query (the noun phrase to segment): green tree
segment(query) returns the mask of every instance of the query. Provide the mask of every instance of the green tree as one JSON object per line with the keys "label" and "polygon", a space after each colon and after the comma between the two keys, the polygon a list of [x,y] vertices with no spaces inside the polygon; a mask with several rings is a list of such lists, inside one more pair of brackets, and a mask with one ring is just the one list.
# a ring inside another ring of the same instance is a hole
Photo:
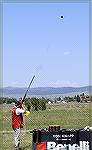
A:
{"label": "green tree", "polygon": [[31,99],[31,103],[33,107],[33,109],[37,111],[39,108],[39,99],[34,97],[32,98]]}
{"label": "green tree", "polygon": [[46,110],[46,101],[42,99],[39,99],[39,108],[42,110]]}
{"label": "green tree", "polygon": [[7,104],[15,103],[17,100],[16,98],[12,98],[4,97],[0,97],[0,104],[6,103]]}
{"label": "green tree", "polygon": [[28,111],[30,111],[31,107],[31,99],[30,98],[26,98],[25,101],[25,106],[26,106]]}
{"label": "green tree", "polygon": [[34,97],[32,99],[31,97],[31,102],[33,109],[37,111],[40,110],[46,110],[46,105],[47,101],[46,100],[42,98],[43,99],[39,99]]}
{"label": "green tree", "polygon": [[76,100],[78,102],[80,102],[80,96],[78,94]]}

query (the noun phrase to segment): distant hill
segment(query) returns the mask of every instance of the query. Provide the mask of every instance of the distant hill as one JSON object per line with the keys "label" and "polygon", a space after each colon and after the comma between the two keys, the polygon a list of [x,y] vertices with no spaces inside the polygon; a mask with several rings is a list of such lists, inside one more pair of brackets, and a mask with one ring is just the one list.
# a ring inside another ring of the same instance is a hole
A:
{"label": "distant hill", "polygon": [[[55,88],[51,87],[45,87],[31,88],[30,89],[28,92],[28,95],[42,95],[40,96],[45,95],[50,95],[61,94],[74,93],[72,92],[76,93],[80,93],[85,92],[83,93],[88,92],[89,93],[90,86],[89,88],[89,86],[85,86],[83,87],[59,87]],[[0,93],[4,95],[11,95],[9,94],[14,95],[18,95],[16,94],[20,95],[24,95],[27,89],[28,88],[24,88],[12,87],[6,87],[4,88],[0,88]]]}

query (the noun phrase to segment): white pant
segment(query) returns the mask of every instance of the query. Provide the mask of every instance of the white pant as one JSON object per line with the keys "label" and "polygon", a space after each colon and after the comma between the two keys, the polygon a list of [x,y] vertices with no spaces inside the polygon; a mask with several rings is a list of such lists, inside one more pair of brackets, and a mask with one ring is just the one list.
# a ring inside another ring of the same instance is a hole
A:
{"label": "white pant", "polygon": [[18,147],[20,143],[20,128],[16,129],[18,128],[14,129],[14,137],[15,143],[15,147]]}

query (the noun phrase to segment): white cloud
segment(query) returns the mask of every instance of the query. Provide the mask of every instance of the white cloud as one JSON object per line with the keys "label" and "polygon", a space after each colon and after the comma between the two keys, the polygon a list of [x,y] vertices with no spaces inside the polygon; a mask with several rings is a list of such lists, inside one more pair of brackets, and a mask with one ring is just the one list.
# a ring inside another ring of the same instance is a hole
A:
{"label": "white cloud", "polygon": [[79,84],[76,82],[71,82],[67,80],[61,80],[63,81],[58,80],[54,82],[53,81],[49,83],[49,86],[54,87],[79,87]]}
{"label": "white cloud", "polygon": [[64,55],[68,55],[72,52],[69,51],[66,51],[65,50]]}
{"label": "white cloud", "polygon": [[15,85],[19,82],[15,81],[11,83],[11,85]]}

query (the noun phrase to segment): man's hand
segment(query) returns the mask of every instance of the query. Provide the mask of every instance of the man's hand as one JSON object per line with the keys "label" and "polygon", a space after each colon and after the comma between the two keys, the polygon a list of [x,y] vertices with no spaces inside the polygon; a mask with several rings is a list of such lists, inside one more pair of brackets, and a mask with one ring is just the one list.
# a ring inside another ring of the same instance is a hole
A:
{"label": "man's hand", "polygon": [[31,115],[30,114],[30,111],[26,111],[25,114],[27,116]]}

